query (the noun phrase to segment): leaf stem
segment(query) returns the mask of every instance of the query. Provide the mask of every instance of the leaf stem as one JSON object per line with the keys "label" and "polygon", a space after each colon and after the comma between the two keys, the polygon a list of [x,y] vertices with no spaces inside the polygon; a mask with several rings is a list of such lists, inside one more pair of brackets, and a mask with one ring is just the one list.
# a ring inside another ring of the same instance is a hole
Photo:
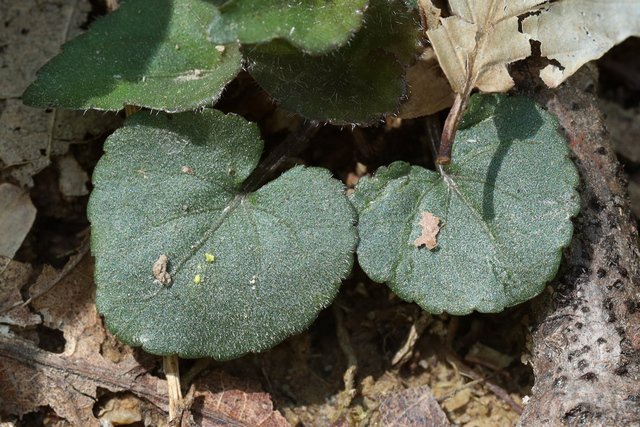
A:
{"label": "leaf stem", "polygon": [[468,103],[469,97],[468,95],[458,93],[445,122],[442,135],[438,156],[435,164],[445,166],[451,163],[451,155],[453,142],[463,113]]}

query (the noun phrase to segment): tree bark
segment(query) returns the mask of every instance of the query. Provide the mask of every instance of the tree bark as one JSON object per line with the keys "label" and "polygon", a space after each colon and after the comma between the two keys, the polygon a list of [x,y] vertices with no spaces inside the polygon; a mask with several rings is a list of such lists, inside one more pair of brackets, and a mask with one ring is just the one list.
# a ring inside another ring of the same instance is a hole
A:
{"label": "tree bark", "polygon": [[531,398],[518,424],[524,426],[574,425],[607,426],[640,425],[640,274],[636,223],[631,214],[625,179],[613,151],[597,102],[597,72],[593,65],[585,67],[557,89],[529,88],[527,92],[558,118],[560,128],[569,142],[573,159],[580,174],[581,213],[574,221],[574,238],[566,253],[552,292],[547,292],[533,302],[531,360],[535,375],[535,384]]}

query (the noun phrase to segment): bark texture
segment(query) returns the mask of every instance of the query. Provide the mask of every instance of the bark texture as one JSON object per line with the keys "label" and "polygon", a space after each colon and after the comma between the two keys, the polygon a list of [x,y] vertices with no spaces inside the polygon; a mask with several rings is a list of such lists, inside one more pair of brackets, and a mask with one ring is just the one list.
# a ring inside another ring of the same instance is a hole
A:
{"label": "bark texture", "polygon": [[545,426],[558,425],[621,426],[640,425],[640,274],[636,226],[631,214],[625,180],[612,148],[597,102],[597,74],[594,66],[584,68],[557,89],[530,89],[529,93],[558,118],[560,127],[570,144],[573,159],[580,173],[581,214],[574,220],[575,229],[573,241],[566,254],[552,291],[540,297],[534,303],[531,353],[536,380],[531,399],[517,425],[524,426]]}

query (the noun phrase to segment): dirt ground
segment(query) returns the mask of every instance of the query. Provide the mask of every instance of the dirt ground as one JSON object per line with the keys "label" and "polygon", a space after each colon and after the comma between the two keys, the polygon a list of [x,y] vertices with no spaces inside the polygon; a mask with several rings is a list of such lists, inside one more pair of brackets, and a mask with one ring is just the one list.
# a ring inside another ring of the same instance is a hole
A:
{"label": "dirt ground", "polygon": [[[100,1],[25,2],[18,8],[1,1],[5,22],[0,50],[3,73],[0,80],[0,181],[22,189],[16,203],[21,208],[16,234],[24,239],[12,258],[0,258],[0,421],[2,426],[125,425],[165,425],[168,402],[161,358],[121,344],[105,330],[94,305],[93,260],[87,249],[90,226],[86,214],[92,174],[107,136],[122,123],[125,113],[77,112],[32,109],[21,104],[20,96],[44,61],[56,53],[61,41],[85,30],[93,19],[107,10]],[[295,426],[410,425],[407,413],[415,411],[432,425],[513,426],[517,422],[534,384],[533,369],[528,365],[531,311],[535,301],[512,307],[499,314],[430,315],[394,295],[385,285],[372,282],[357,266],[343,285],[334,304],[322,312],[309,329],[266,352],[224,362],[207,359],[179,361],[185,394],[196,383],[192,419],[203,425],[291,425]],[[363,129],[324,126],[313,137],[309,148],[290,162],[325,167],[352,188],[359,177],[393,161],[404,160],[429,167],[433,161],[423,144],[427,136],[423,119],[411,119]],[[630,39],[599,60],[601,105],[616,151],[627,175],[634,214],[640,216],[640,40]],[[269,150],[279,144],[300,119],[279,109],[244,73],[233,83],[218,106],[224,111],[232,111],[258,123]],[[40,13],[53,27],[37,20]],[[545,292],[554,293],[552,285]]]}

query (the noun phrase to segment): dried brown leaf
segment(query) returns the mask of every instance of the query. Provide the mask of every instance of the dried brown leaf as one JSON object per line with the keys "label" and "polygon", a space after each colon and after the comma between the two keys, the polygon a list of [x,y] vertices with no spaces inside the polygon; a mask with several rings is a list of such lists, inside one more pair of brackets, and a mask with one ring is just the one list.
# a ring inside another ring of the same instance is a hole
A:
{"label": "dried brown leaf", "polygon": [[20,290],[24,286],[29,282],[32,272],[32,266],[14,261],[7,257],[0,255],[0,323],[15,325],[23,327],[41,323],[40,317],[31,313],[27,307],[22,306],[23,300]]}
{"label": "dried brown leaf", "polygon": [[[106,338],[100,317],[95,306],[95,287],[93,283],[93,259],[86,255],[70,273],[57,283],[56,287],[33,301],[32,305],[37,312],[41,314],[45,326],[62,331],[66,341],[65,354],[70,355],[74,353],[80,343],[87,347],[84,351],[90,353],[99,348],[101,344]],[[59,272],[50,266],[45,266],[41,274],[38,278],[36,284],[47,283],[57,279]]]}
{"label": "dried brown leaf", "polygon": [[[278,411],[274,410],[272,402],[268,394],[263,391],[259,383],[250,380],[233,377],[223,372],[217,371],[208,373],[196,381],[195,403],[193,408],[196,412],[201,406],[209,408],[232,419],[249,426],[272,427],[281,427],[290,425]],[[211,421],[206,422],[202,421],[202,427],[221,425]]]}
{"label": "dried brown leaf", "polygon": [[412,427],[416,426],[427,427],[438,427],[450,425],[446,415],[437,402],[431,392],[429,386],[425,385],[420,387],[409,389],[403,391],[392,395],[384,399],[381,404],[380,411],[383,415],[383,425],[390,427]]}
{"label": "dried brown leaf", "polygon": [[426,245],[428,249],[433,250],[437,245],[437,235],[441,227],[439,224],[439,218],[428,212],[422,212],[422,218],[419,224],[422,228],[422,233],[420,237],[415,240],[413,244],[417,247],[424,245]]}
{"label": "dried brown leaf", "polygon": [[449,107],[453,104],[454,94],[448,81],[438,63],[434,50],[431,48],[427,48],[419,60],[406,71],[406,81],[409,87],[409,95],[408,100],[401,104],[398,116],[402,118],[407,119],[433,114],[441,110]]}

